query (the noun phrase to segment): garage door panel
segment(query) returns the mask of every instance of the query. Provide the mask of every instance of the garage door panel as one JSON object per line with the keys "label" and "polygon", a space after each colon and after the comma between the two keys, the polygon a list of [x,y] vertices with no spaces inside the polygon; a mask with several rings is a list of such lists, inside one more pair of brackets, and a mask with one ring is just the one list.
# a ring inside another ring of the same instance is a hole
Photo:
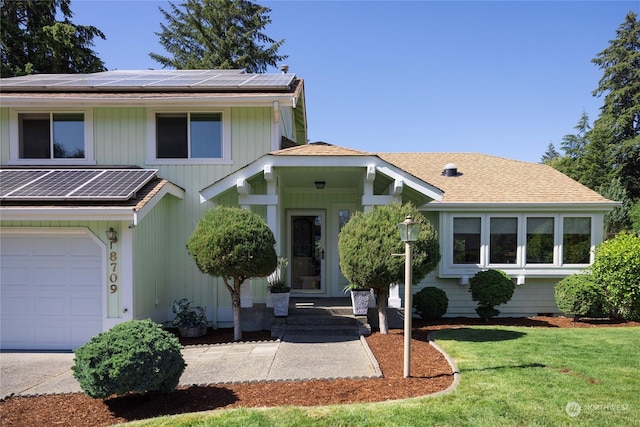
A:
{"label": "garage door panel", "polygon": [[96,300],[95,296],[76,296],[71,299],[71,304],[70,311],[73,316],[87,316],[89,319],[95,316],[95,313],[101,311],[100,302]]}
{"label": "garage door panel", "polygon": [[39,347],[40,346],[48,348],[54,348],[57,346],[64,345],[63,349],[70,345],[71,341],[69,326],[65,321],[50,321],[45,324],[41,323],[36,326],[35,331],[35,341]]}
{"label": "garage door panel", "polygon": [[70,238],[68,242],[70,246],[68,253],[72,256],[77,257],[77,256],[84,257],[101,257],[101,249],[93,242],[86,239],[80,238]]}
{"label": "garage door panel", "polygon": [[2,257],[22,256],[29,255],[32,251],[32,242],[21,238],[16,237],[2,236],[2,242],[3,246],[2,249]]}
{"label": "garage door panel", "polygon": [[33,267],[34,280],[33,283],[37,286],[56,287],[61,288],[66,286],[68,279],[67,269],[59,265],[57,266],[41,266]]}
{"label": "garage door panel", "polygon": [[62,296],[46,295],[44,296],[39,296],[35,297],[33,306],[34,312],[34,316],[41,317],[59,316],[63,317],[69,313],[69,308],[68,297]]}
{"label": "garage door panel", "polygon": [[68,249],[64,247],[66,239],[62,238],[58,236],[52,236],[48,237],[38,237],[34,238],[33,247],[33,255],[38,256],[58,256],[67,252],[68,252]]}
{"label": "garage door panel", "polygon": [[[1,301],[1,306],[3,318],[6,316],[18,316],[23,315],[27,316],[31,311],[31,299],[25,296],[12,296],[3,291]],[[3,287],[4,290],[4,284]]]}
{"label": "garage door panel", "polygon": [[[0,284],[2,284],[2,289],[5,290],[10,287],[21,287],[26,285],[29,281],[29,267],[26,265],[13,265],[9,264],[9,260],[4,259],[4,254],[3,256],[3,263],[0,275]],[[5,262],[6,260],[8,265],[5,268]]]}
{"label": "garage door panel", "polygon": [[8,327],[3,324],[1,329],[2,335],[2,347],[6,349],[25,348],[33,348],[34,342],[34,328],[32,325],[20,324]]}
{"label": "garage door panel", "polygon": [[75,289],[82,287],[90,287],[94,289],[99,288],[102,279],[101,276],[101,271],[99,267],[99,263],[91,263],[87,266],[82,267],[80,266],[71,266],[69,274],[70,280],[69,282],[71,287]]}
{"label": "garage door panel", "polygon": [[104,288],[106,281],[104,274],[105,252],[89,235],[64,235],[58,231],[55,235],[45,236],[29,233],[12,235],[0,234],[0,283],[2,295],[1,302],[1,346],[5,349],[33,349],[52,350],[77,348],[102,330]]}

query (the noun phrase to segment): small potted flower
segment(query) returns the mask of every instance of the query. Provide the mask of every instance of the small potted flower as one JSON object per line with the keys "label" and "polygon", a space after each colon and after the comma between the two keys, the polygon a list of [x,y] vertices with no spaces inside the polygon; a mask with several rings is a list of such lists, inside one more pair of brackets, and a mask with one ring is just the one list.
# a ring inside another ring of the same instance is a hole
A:
{"label": "small potted flower", "polygon": [[278,263],[276,269],[267,279],[268,285],[267,289],[271,294],[271,299],[273,304],[274,314],[276,316],[288,316],[290,293],[291,288],[286,284],[286,269],[288,264],[288,260],[282,257],[278,259]]}
{"label": "small potted flower", "polygon": [[206,335],[208,324],[205,312],[205,308],[199,306],[195,307],[191,307],[188,299],[184,298],[173,302],[173,312],[177,314],[173,321],[173,326],[177,327],[181,337],[197,337]]}

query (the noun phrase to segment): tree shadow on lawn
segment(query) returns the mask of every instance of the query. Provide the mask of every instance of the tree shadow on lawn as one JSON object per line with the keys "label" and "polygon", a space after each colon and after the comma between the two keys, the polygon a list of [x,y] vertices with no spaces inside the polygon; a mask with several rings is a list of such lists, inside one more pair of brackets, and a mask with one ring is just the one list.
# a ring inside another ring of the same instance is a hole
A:
{"label": "tree shadow on lawn", "polygon": [[[447,335],[445,339],[468,342],[495,342],[519,339],[526,335],[524,332],[499,329],[484,329],[462,328],[451,329],[452,332],[445,334]],[[438,333],[435,339],[442,338],[442,334]]]}
{"label": "tree shadow on lawn", "polygon": [[172,392],[167,394],[154,393],[134,394],[106,399],[104,403],[115,417],[120,417],[130,421],[149,418],[155,416],[173,415],[199,411],[219,409],[237,402],[238,398],[234,392],[228,388],[215,386],[190,386],[186,388],[179,388]]}

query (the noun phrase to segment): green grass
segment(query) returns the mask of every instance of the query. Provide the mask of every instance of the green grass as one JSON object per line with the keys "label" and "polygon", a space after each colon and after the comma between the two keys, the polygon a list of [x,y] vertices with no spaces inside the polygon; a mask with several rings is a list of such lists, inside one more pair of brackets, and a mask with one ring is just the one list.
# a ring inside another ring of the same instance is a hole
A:
{"label": "green grass", "polygon": [[[462,376],[459,385],[452,393],[437,397],[425,397],[396,402],[307,408],[285,407],[256,410],[222,410],[152,419],[133,424],[147,426],[293,426],[306,425],[329,426],[530,426],[640,426],[640,328],[558,329],[490,326],[441,331],[436,336],[436,341],[457,363]],[[580,404],[580,414],[571,418],[565,408],[570,401]]]}

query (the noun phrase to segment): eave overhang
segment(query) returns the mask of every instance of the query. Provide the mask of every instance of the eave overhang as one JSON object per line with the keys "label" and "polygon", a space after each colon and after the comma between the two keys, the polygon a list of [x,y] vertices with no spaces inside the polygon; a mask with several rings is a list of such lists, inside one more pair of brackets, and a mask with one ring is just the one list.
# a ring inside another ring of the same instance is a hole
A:
{"label": "eave overhang", "polygon": [[135,225],[149,213],[165,195],[171,195],[180,199],[184,199],[185,191],[181,188],[163,179],[149,194],[140,200],[134,205],[121,206],[117,204],[107,205],[97,203],[93,205],[55,204],[37,205],[25,203],[17,204],[13,203],[0,205],[0,220],[5,221],[66,220],[105,220],[128,221]]}
{"label": "eave overhang", "polygon": [[488,202],[468,203],[442,203],[434,201],[423,205],[418,208],[421,211],[426,211],[437,212],[441,211],[452,212],[520,212],[524,211],[531,212],[556,212],[560,211],[567,212],[608,212],[620,206],[621,202],[609,201],[611,202],[559,203],[492,203]]}
{"label": "eave overhang", "polygon": [[342,156],[282,155],[267,154],[259,159],[204,188],[200,192],[200,199],[201,203],[218,196],[236,185],[239,180],[247,180],[262,172],[267,168],[306,167],[330,167],[375,168],[376,171],[393,179],[400,180],[407,186],[434,200],[442,201],[443,191],[405,172],[374,155],[354,156],[356,155]]}

